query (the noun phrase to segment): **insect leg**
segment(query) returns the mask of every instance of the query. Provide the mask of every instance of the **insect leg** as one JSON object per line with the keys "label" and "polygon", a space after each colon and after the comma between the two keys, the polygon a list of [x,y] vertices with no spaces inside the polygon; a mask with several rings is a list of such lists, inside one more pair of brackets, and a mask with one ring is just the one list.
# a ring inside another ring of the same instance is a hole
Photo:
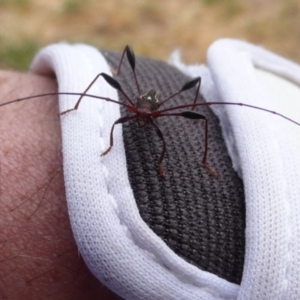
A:
{"label": "insect leg", "polygon": [[127,58],[131,68],[133,72],[134,77],[138,92],[140,95],[140,89],[137,78],[135,68],[135,55],[133,50],[128,44],[124,49],[122,54],[120,62],[118,68],[116,72],[116,75],[119,75],[121,70],[121,67],[125,53],[126,53]]}
{"label": "insect leg", "polygon": [[162,101],[161,101],[160,105],[164,104],[166,102],[177,95],[184,91],[188,90],[192,88],[198,84],[195,96],[194,102],[192,107],[192,111],[195,107],[196,101],[198,97],[199,92],[201,83],[201,77],[197,77],[185,83],[181,89],[174,93],[170,96],[164,100]]}
{"label": "insect leg", "polygon": [[84,91],[83,93],[78,100],[75,105],[74,108],[70,109],[67,110],[60,113],[60,115],[63,115],[67,113],[78,109],[79,105],[81,101],[84,96],[95,82],[102,74],[103,73],[101,73],[97,75],[88,86]]}
{"label": "insect leg", "polygon": [[113,78],[105,73],[101,72],[103,73],[99,73],[92,81],[84,91],[76,103],[74,107],[74,108],[61,112],[60,115],[63,115],[72,111],[77,110],[79,106],[82,99],[88,91],[100,76],[102,76],[106,81],[106,82],[114,88],[120,91],[132,106],[134,106],[133,102],[130,99],[123,91],[120,84]]}
{"label": "insect leg", "polygon": [[126,122],[135,118],[137,116],[135,115],[131,116],[128,116],[122,117],[115,121],[112,126],[111,128],[110,137],[110,145],[107,150],[104,151],[101,155],[101,156],[105,156],[111,149],[113,145],[113,133],[115,125],[120,124],[122,124]]}
{"label": "insect leg", "polygon": [[205,116],[195,112],[189,111],[183,111],[185,112],[175,113],[167,113],[169,114],[163,113],[155,117],[168,116],[181,116],[185,118],[191,119],[195,119],[202,120],[205,122],[205,146],[204,153],[202,161],[202,163],[209,172],[213,175],[217,177],[218,175],[218,173],[211,168],[208,164],[207,162],[208,144],[208,121],[206,117]]}
{"label": "insect leg", "polygon": [[162,141],[163,142],[163,146],[162,150],[158,163],[159,170],[159,174],[164,177],[165,175],[164,169],[163,168],[162,163],[165,153],[166,148],[166,144],[162,133],[158,126],[151,120],[151,124],[152,124],[157,134]]}

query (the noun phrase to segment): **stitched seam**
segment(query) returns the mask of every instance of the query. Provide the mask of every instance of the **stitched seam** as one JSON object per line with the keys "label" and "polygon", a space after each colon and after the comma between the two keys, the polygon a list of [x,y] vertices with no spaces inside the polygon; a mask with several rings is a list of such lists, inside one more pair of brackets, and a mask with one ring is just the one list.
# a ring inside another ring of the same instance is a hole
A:
{"label": "stitched seam", "polygon": [[[293,231],[292,224],[291,201],[289,196],[288,185],[287,181],[285,179],[284,184],[284,195],[286,198],[286,209],[287,211],[286,216],[287,232],[286,237],[287,235],[287,253],[285,254],[285,258],[284,281],[282,284],[282,291],[281,298],[284,299],[289,288],[290,282],[288,278],[288,272],[292,259],[291,247],[292,241]],[[277,146],[280,150],[280,146],[277,140]],[[283,170],[285,168],[284,167],[282,163],[281,164]]]}

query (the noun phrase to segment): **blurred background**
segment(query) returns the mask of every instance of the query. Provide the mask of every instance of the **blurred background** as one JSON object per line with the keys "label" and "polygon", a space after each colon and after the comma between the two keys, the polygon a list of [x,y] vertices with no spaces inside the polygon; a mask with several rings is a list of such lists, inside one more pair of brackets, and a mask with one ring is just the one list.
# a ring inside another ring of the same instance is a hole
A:
{"label": "blurred background", "polygon": [[100,48],[122,51],[126,44],[131,44],[136,54],[164,60],[167,60],[171,52],[176,48],[181,48],[183,61],[187,63],[204,63],[207,49],[210,44],[217,39],[224,37],[231,37],[248,40],[253,43],[258,44],[300,63],[300,0],[163,0],[55,0],[0,0],[0,67],[6,69],[27,70],[33,56],[42,46],[59,41],[78,42],[85,42]]}

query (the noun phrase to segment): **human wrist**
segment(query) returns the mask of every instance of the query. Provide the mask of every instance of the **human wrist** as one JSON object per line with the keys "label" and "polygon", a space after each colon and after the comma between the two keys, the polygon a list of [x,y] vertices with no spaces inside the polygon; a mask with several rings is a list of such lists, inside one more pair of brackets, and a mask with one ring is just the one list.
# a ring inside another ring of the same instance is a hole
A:
{"label": "human wrist", "polygon": [[[96,287],[101,285],[91,275],[78,255],[78,251],[71,230],[66,203],[62,169],[60,121],[58,117],[57,96],[33,99],[1,107],[0,130],[0,162],[1,166],[0,175],[1,190],[0,207],[0,258],[1,266],[0,287],[0,296],[11,299],[44,299],[53,294],[60,295],[61,299],[73,299],[75,294],[90,295],[96,295]],[[21,97],[57,91],[57,84],[55,79],[28,74],[1,71],[0,76],[0,98],[2,103]],[[92,281],[94,289],[85,289]]]}

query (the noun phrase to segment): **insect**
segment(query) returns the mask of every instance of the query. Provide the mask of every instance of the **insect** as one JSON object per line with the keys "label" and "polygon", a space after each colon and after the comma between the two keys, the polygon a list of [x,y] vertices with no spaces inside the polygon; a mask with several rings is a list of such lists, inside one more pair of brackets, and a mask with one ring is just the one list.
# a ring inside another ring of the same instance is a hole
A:
{"label": "insect", "polygon": [[[113,146],[114,142],[114,136],[113,136],[115,125],[119,124],[123,124],[130,121],[135,121],[139,127],[143,127],[149,125],[153,127],[156,133],[162,142],[162,149],[158,161],[158,171],[161,176],[165,176],[165,172],[163,166],[163,161],[166,150],[166,143],[162,132],[154,120],[161,117],[179,116],[187,119],[202,120],[205,124],[204,153],[202,159],[202,163],[210,173],[216,176],[219,175],[207,164],[208,146],[208,121],[205,116],[197,112],[193,111],[195,107],[201,106],[220,105],[236,105],[243,106],[271,113],[283,118],[300,126],[299,123],[277,112],[249,104],[232,102],[213,102],[197,103],[197,99],[199,94],[201,83],[201,78],[197,77],[188,81],[178,90],[165,99],[160,100],[158,96],[158,90],[151,89],[145,93],[141,93],[136,71],[136,66],[135,55],[131,47],[127,45],[123,52],[115,75],[120,75],[123,61],[126,54],[128,62],[133,73],[134,79],[138,94],[136,103],[127,95],[118,81],[106,73],[99,73],[82,93],[70,93],[66,92],[54,93],[48,93],[27,97],[17,99],[1,104],[1,106],[24,100],[52,95],[69,95],[80,96],[74,107],[59,114],[64,115],[78,109],[83,97],[89,97],[114,103],[123,106],[128,109],[129,114],[118,119],[113,124],[110,131],[110,140],[109,147],[100,155],[103,156],[109,153]],[[112,87],[122,94],[126,102],[119,102],[113,99],[89,94],[87,94],[92,85],[101,77]],[[187,104],[161,109],[163,105],[181,93],[194,88],[195,88],[195,94],[193,103]]]}

